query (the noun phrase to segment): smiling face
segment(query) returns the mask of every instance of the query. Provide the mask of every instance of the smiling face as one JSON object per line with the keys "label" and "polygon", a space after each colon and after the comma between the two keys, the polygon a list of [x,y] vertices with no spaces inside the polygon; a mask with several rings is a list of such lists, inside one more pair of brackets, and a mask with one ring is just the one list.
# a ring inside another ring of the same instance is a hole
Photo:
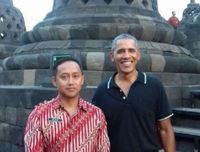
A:
{"label": "smiling face", "polygon": [[131,39],[119,39],[118,41],[117,39],[115,50],[114,49],[111,53],[111,60],[115,63],[118,73],[121,74],[127,75],[133,73],[136,69],[137,62],[139,61],[140,57],[140,53],[133,40]]}
{"label": "smiling face", "polygon": [[76,62],[72,61],[67,61],[57,66],[57,71],[54,77],[53,76],[53,81],[52,81],[55,87],[56,86],[58,88],[59,92],[59,94],[62,98],[67,99],[71,99],[79,97],[79,94],[82,86],[84,82],[84,77],[81,71],[80,67]]}

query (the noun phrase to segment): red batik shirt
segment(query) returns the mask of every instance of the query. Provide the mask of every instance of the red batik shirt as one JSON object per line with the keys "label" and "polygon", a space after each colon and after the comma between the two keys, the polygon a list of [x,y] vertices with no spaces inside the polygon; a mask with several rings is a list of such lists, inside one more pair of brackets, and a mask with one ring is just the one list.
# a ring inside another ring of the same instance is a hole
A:
{"label": "red batik shirt", "polygon": [[107,134],[107,130],[106,123],[104,115],[100,109],[80,98],[77,113],[71,116],[60,106],[60,102],[58,98],[49,101],[41,104],[34,109],[28,118],[26,127],[24,140],[25,144],[25,151],[28,152],[109,152],[110,146],[109,140]]}

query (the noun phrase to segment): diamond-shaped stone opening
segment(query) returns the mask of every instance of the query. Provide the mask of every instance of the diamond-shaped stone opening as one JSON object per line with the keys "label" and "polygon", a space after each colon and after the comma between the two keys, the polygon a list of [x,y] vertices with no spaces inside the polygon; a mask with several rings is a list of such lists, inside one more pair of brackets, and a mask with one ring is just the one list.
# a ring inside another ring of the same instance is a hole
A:
{"label": "diamond-shaped stone opening", "polygon": [[108,4],[110,4],[112,0],[103,0]]}
{"label": "diamond-shaped stone opening", "polygon": [[6,13],[10,15],[11,12],[10,9],[6,9]]}
{"label": "diamond-shaped stone opening", "polygon": [[7,25],[8,30],[9,28],[10,30],[12,26],[9,22]]}
{"label": "diamond-shaped stone opening", "polygon": [[148,1],[147,0],[143,0],[142,3],[146,8],[148,5]]}
{"label": "diamond-shaped stone opening", "polygon": [[18,30],[21,30],[21,27],[18,23],[16,27]]}
{"label": "diamond-shaped stone opening", "polygon": [[83,4],[88,4],[86,3],[90,0],[81,0],[85,3]]}
{"label": "diamond-shaped stone opening", "polygon": [[16,19],[13,15],[12,20],[15,21],[16,21]]}
{"label": "diamond-shaped stone opening", "polygon": [[13,36],[14,39],[17,39],[18,38],[18,34],[15,32]]}
{"label": "diamond-shaped stone opening", "polygon": [[127,4],[131,5],[132,4],[134,0],[125,0]]}

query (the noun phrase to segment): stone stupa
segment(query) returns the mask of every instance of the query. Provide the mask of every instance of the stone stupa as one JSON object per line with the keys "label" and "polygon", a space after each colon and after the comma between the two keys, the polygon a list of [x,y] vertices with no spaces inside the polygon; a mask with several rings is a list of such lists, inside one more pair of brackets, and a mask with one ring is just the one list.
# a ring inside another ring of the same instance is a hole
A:
{"label": "stone stupa", "polygon": [[[176,107],[183,106],[185,99],[188,99],[190,90],[196,88],[200,89],[200,60],[195,57],[191,50],[186,49],[184,45],[188,38],[187,33],[183,33],[184,30],[179,29],[175,29],[159,14],[157,0],[54,0],[52,11],[48,13],[44,20],[36,25],[32,30],[23,34],[22,41],[14,40],[14,43],[1,40],[5,46],[9,44],[18,46],[13,48],[13,53],[4,56],[2,64],[3,70],[0,75],[0,131],[2,131],[0,139],[1,150],[8,152],[14,152],[23,151],[23,142],[22,142],[24,126],[28,115],[36,104],[55,95],[56,91],[51,85],[50,75],[51,75],[50,69],[52,65],[52,56],[56,54],[64,55],[69,54],[79,59],[83,65],[85,77],[85,83],[83,89],[82,96],[86,99],[90,100],[96,87],[102,80],[107,78],[114,72],[115,68],[109,58],[109,53],[112,39],[117,35],[121,33],[129,33],[135,36],[139,40],[139,44],[142,54],[142,58],[138,65],[138,69],[158,77],[164,84],[171,106]],[[1,12],[7,5],[12,6],[12,0],[0,0]],[[17,25],[17,34],[24,31],[24,26],[20,26],[19,30]],[[23,25],[23,21],[20,16],[19,22],[21,21],[19,25]],[[12,33],[15,38],[15,30],[12,30]],[[3,25],[6,29],[11,26]],[[0,15],[0,22],[4,19]],[[10,25],[16,24],[14,20]]]}
{"label": "stone stupa", "polygon": [[114,67],[111,63],[108,56],[110,49],[111,40],[117,35],[121,33],[129,33],[134,35],[139,41],[139,45],[143,54],[142,59],[138,66],[139,69],[144,71],[151,72],[186,73],[200,73],[200,61],[194,58],[190,51],[182,47],[185,40],[185,35],[168,24],[159,14],[157,6],[157,0],[77,0],[55,0],[53,6],[53,10],[47,14],[46,18],[35,26],[32,31],[25,33],[23,37],[23,45],[15,51],[14,56],[7,58],[3,63],[5,70],[28,70],[37,69],[32,72],[33,78],[39,77],[38,80],[33,80],[31,85],[42,85],[42,83],[48,83],[47,78],[43,79],[36,73],[44,69],[49,69],[51,65],[51,57],[53,54],[64,53],[72,54],[79,58],[82,62],[85,72],[87,76],[86,85],[95,86],[103,79],[110,75],[110,71],[114,71]]}
{"label": "stone stupa", "polygon": [[183,18],[181,22],[181,27],[180,27],[183,32],[188,36],[187,41],[184,46],[189,49],[190,49],[192,54],[197,58],[200,60],[200,34],[199,36],[200,28],[200,6],[199,4],[194,1],[196,0],[191,0],[189,4],[188,4],[186,9],[184,10],[183,14]]}
{"label": "stone stupa", "polygon": [[0,69],[2,70],[1,66],[2,64],[2,60],[7,57],[12,55],[15,50],[22,44],[21,37],[24,32],[25,34],[25,26],[24,19],[22,13],[18,9],[13,6],[13,2],[10,0],[0,0]]}

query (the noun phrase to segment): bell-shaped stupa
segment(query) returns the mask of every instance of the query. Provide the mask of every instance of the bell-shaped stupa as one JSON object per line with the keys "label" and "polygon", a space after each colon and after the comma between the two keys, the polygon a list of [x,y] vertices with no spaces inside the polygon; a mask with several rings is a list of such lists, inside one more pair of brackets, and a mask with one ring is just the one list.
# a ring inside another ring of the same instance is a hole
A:
{"label": "bell-shaped stupa", "polygon": [[189,4],[188,4],[186,9],[184,10],[183,15],[182,24],[181,28],[187,36],[187,40],[185,44],[185,47],[191,50],[192,54],[197,58],[200,60],[200,34],[199,36],[200,28],[200,6],[199,4],[194,1],[196,0],[191,0]]}
{"label": "bell-shaped stupa", "polygon": [[22,44],[21,39],[21,35],[25,32],[25,28],[24,19],[22,13],[18,9],[13,6],[13,4],[12,0],[0,0],[0,68],[1,66],[1,61],[5,58],[12,55],[13,53],[20,44]]}
{"label": "bell-shaped stupa", "polygon": [[[52,54],[59,54],[67,53],[72,54],[81,60],[84,69],[87,76],[86,85],[96,85],[115,69],[109,58],[109,54],[111,41],[115,36],[121,33],[129,33],[133,35],[139,40],[139,44],[142,54],[142,58],[138,66],[138,69],[148,72],[189,73],[200,73],[200,62],[198,59],[194,58],[190,51],[182,47],[184,43],[186,36],[179,30],[174,29],[166,20],[162,18],[158,11],[157,0],[54,0],[53,8],[51,12],[47,14],[46,18],[35,26],[32,30],[24,34],[23,39],[23,45],[16,50],[14,56],[7,58],[3,63],[5,70],[34,69],[39,70],[49,69],[51,65]],[[41,81],[34,84],[42,84],[42,79],[38,79]]]}

